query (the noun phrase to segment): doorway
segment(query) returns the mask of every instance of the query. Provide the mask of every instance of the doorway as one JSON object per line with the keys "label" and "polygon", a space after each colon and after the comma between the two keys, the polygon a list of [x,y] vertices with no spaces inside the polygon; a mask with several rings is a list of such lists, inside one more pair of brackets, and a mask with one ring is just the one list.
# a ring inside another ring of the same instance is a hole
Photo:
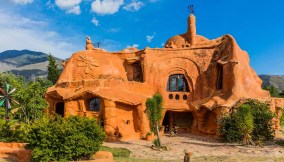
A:
{"label": "doorway", "polygon": [[57,114],[61,116],[62,117],[64,117],[64,109],[65,105],[64,102],[58,102],[56,105],[56,112],[55,110],[56,114]]}
{"label": "doorway", "polygon": [[167,132],[172,128],[176,126],[177,127],[178,127],[179,132],[188,133],[192,132],[191,131],[192,126],[194,119],[193,113],[191,112],[183,112],[167,111],[164,117],[162,125],[165,127],[165,132]]}

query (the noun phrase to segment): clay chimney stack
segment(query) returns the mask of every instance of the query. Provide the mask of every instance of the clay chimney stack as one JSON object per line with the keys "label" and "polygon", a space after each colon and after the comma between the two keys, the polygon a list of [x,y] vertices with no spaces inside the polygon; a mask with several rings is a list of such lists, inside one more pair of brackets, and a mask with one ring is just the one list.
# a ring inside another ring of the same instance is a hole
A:
{"label": "clay chimney stack", "polygon": [[193,44],[195,44],[196,28],[196,19],[194,15],[192,14],[190,14],[188,18],[188,29],[187,33],[188,43],[192,45]]}

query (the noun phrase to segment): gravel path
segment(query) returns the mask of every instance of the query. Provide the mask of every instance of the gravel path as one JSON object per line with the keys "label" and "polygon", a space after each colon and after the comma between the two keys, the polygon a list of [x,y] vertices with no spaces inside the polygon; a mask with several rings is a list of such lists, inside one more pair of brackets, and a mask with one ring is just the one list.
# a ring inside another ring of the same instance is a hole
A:
{"label": "gravel path", "polygon": [[109,143],[103,143],[104,146],[120,148],[126,148],[130,150],[132,158],[142,159],[161,160],[179,160],[183,159],[185,150],[188,152],[192,152],[194,158],[199,157],[233,157],[256,157],[279,158],[284,157],[284,147],[279,146],[273,143],[274,142],[265,143],[264,147],[254,146],[244,146],[237,144],[223,143],[211,137],[189,134],[184,134],[177,137],[173,137],[163,136],[161,141],[171,149],[168,151],[159,151],[153,150],[149,147],[153,144],[151,142],[143,140],[134,140],[125,142]]}

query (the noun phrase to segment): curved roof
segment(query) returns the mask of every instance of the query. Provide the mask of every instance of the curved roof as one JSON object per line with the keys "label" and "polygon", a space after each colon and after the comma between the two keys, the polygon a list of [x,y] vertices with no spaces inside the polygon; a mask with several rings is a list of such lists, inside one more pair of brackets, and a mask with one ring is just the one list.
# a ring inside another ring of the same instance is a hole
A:
{"label": "curved roof", "polygon": [[[174,36],[168,39],[165,45],[166,48],[171,47],[174,45],[177,48],[184,48],[188,46],[189,46],[188,41],[189,41],[186,36],[187,33],[183,34],[182,34]],[[197,44],[202,42],[204,41],[208,41],[208,39],[202,36],[198,35],[197,36],[196,34],[195,39],[197,43]]]}
{"label": "curved roof", "polygon": [[117,56],[113,54],[105,52],[106,51],[100,50],[83,50],[85,51],[80,51],[72,55],[72,56],[66,63],[63,71],[59,79],[58,80],[57,84],[69,82],[73,82],[85,80],[100,79],[112,79],[127,80],[125,70],[123,66],[123,61]]}

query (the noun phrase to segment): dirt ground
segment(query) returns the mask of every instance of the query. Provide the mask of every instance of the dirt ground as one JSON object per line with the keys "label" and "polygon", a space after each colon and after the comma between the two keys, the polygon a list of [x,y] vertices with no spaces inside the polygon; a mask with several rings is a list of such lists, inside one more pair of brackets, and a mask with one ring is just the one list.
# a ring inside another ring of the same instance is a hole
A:
{"label": "dirt ground", "polygon": [[[182,161],[185,151],[193,153],[192,160],[201,162],[206,161],[224,161],[222,162],[245,161],[284,161],[284,147],[277,145],[273,142],[269,142],[265,143],[263,147],[257,146],[244,146],[240,144],[223,143],[216,139],[212,137],[203,136],[190,134],[181,134],[180,136],[174,137],[163,136],[161,141],[171,149],[168,151],[159,151],[151,149],[150,146],[153,144],[149,141],[141,140],[134,140],[125,142],[109,143],[103,143],[104,146],[129,149],[131,152],[130,156],[132,159],[128,161],[137,161],[133,159],[142,159],[169,161]],[[284,135],[282,133],[277,139],[284,139]]]}
{"label": "dirt ground", "polygon": [[[109,143],[105,142],[103,145],[108,147],[115,148],[125,148],[131,151],[130,158],[116,158],[115,161],[118,162],[183,162],[184,154],[185,151],[193,153],[192,158],[192,162],[284,162],[284,147],[277,145],[273,142],[269,142],[265,143],[263,147],[255,146],[245,146],[238,144],[223,143],[216,139],[212,137],[198,135],[188,134],[180,134],[179,136],[175,137],[162,136],[162,142],[169,147],[170,150],[166,151],[159,151],[151,149],[152,142],[144,140],[133,140],[125,142]],[[284,140],[284,134],[279,132],[278,131],[276,140]],[[14,162],[10,159],[0,158],[0,162]]]}

